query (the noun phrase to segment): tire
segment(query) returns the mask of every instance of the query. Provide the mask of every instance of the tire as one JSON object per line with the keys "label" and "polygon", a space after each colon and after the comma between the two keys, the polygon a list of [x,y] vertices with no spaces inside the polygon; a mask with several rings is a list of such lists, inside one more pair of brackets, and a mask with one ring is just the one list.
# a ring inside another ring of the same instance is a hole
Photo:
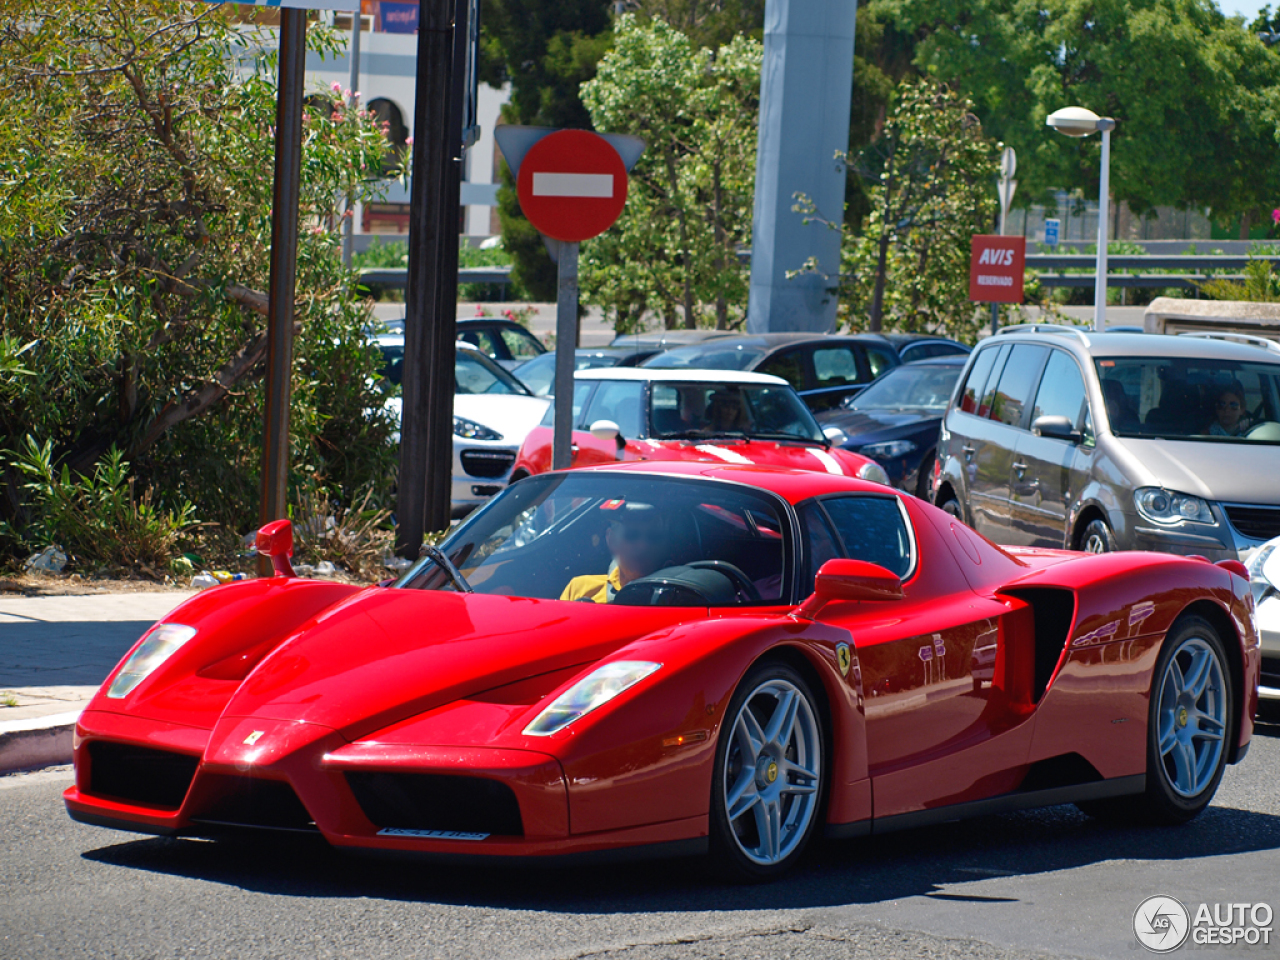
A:
{"label": "tire", "polygon": [[964,522],[962,510],[959,502],[953,494],[948,493],[938,505],[943,511],[958,520]]}
{"label": "tire", "polygon": [[717,747],[712,785],[710,828],[711,865],[719,876],[737,882],[763,882],[777,878],[792,869],[804,853],[822,818],[827,784],[827,755],[821,705],[802,676],[784,663],[765,661],[750,669],[729,703]]}
{"label": "tire", "polygon": [[1211,802],[1225,770],[1233,726],[1234,697],[1225,647],[1215,628],[1203,618],[1192,615],[1179,618],[1166,636],[1153,676],[1147,728],[1146,792],[1135,796],[1077,804],[1086,813],[1094,817],[1170,825],[1184,823],[1195,817]]}
{"label": "tire", "polygon": [[917,475],[916,489],[914,492],[917,497],[928,502],[929,482],[929,475],[932,471],[935,460],[935,454],[931,452],[922,459]]}
{"label": "tire", "polygon": [[1096,519],[1091,520],[1081,533],[1079,539],[1079,549],[1085,552],[1098,554],[1118,551],[1118,546],[1114,536],[1108,524],[1104,520]]}

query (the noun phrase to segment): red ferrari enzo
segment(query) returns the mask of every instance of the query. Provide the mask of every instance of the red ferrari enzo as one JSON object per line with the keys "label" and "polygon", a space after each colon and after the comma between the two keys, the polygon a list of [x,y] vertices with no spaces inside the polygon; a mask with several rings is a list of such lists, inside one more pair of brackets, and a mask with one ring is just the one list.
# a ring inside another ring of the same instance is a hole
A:
{"label": "red ferrari enzo", "polygon": [[[808,407],[786,380],[768,375],[741,371],[632,368],[599,368],[576,371],[573,403],[572,466],[578,467],[626,461],[686,461],[784,467],[825,472],[889,484],[889,477],[877,461],[839,447],[848,438],[836,427],[833,437],[826,436]],[[552,469],[554,406],[549,406],[540,424],[526,436],[512,470],[512,481]]]}
{"label": "red ferrari enzo", "polygon": [[[938,509],[898,490],[833,474],[698,463],[629,464],[545,474],[516,484],[462,523],[393,585],[363,588],[284,576],[230,584],[198,594],[149,630],[105,683],[76,726],[76,782],[64,796],[73,819],[157,834],[212,834],[243,827],[313,832],[337,847],[480,858],[709,852],[721,871],[744,879],[770,879],[793,865],[816,836],[854,836],[1002,810],[1074,802],[1092,815],[1139,815],[1156,824],[1186,821],[1210,803],[1227,764],[1243,759],[1252,735],[1260,663],[1247,583],[1237,565],[1148,553],[1091,554],[996,547]],[[289,531],[278,522],[260,533],[260,546],[288,573]]]}

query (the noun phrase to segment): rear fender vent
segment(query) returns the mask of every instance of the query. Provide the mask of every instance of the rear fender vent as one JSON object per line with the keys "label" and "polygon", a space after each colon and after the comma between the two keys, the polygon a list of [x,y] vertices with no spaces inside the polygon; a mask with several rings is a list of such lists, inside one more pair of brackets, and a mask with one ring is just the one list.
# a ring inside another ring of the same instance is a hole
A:
{"label": "rear fender vent", "polygon": [[92,740],[87,745],[90,762],[88,793],[147,806],[176,809],[182,805],[199,763],[199,757],[102,740]]}
{"label": "rear fender vent", "polygon": [[1019,792],[1029,792],[1073,786],[1101,781],[1103,778],[1096,768],[1078,753],[1069,753],[1041,760],[1031,765],[1026,776],[1019,788]]}
{"label": "rear fender vent", "polygon": [[1055,588],[1020,588],[1002,592],[1022,600],[1030,605],[1034,613],[1035,631],[1035,660],[1032,695],[1035,702],[1039,702],[1045,692],[1063,652],[1075,615],[1076,597],[1070,590]]}
{"label": "rear fender vent", "polygon": [[523,836],[523,829],[519,806],[513,791],[506,783],[484,778],[464,776],[353,771],[346,773],[346,779],[366,817],[380,829],[389,828],[478,833],[506,836]]}

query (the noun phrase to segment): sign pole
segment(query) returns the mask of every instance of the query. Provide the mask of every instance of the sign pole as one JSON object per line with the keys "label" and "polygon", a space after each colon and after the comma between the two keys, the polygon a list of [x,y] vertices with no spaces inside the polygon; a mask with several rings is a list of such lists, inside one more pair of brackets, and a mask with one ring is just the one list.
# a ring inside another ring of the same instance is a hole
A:
{"label": "sign pole", "polygon": [[[1005,236],[1008,212],[1018,182],[1013,179],[1017,167],[1016,153],[1012,147],[1005,147],[1002,153],[1000,164],[1000,178],[998,192],[1000,207],[999,236]],[[999,302],[991,302],[991,335],[997,335],[999,328]]]}
{"label": "sign pole", "polygon": [[[349,51],[349,87],[353,98],[359,89],[360,77],[360,57],[362,10],[358,9],[353,14],[351,37]],[[348,195],[344,210],[346,216],[344,226],[342,249],[343,267],[350,268],[353,256],[355,223],[355,206],[352,202],[352,198]],[[355,109],[356,105],[354,99],[346,105],[350,109]]]}
{"label": "sign pole", "polygon": [[[260,520],[263,524],[286,517],[289,437],[290,377],[291,372],[298,219],[307,10],[285,7],[281,12],[270,266],[267,332],[265,422]],[[273,571],[269,557],[258,557],[258,576],[270,576]]]}
{"label": "sign pole", "polygon": [[578,278],[579,246],[578,242],[559,242],[558,247],[558,279],[556,341],[555,394],[557,400],[554,410],[553,469],[566,469],[572,465],[572,447],[575,350],[577,337],[579,293]]}

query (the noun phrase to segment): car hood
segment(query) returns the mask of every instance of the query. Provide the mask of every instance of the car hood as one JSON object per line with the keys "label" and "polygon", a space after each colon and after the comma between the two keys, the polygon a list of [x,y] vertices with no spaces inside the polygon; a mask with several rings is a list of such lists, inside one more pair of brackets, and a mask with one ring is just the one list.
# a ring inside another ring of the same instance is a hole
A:
{"label": "car hood", "polygon": [[1125,473],[1135,486],[1158,486],[1216,501],[1269,504],[1280,504],[1280,487],[1265,478],[1275,476],[1280,467],[1280,448],[1265,444],[1204,442],[1125,437],[1114,439],[1121,449],[1121,457],[1127,461]]}
{"label": "car hood", "polygon": [[[504,440],[518,443],[540,422],[550,402],[548,398],[503,394],[494,395],[480,394],[456,394],[453,403],[453,415],[467,419],[494,430],[503,435]],[[401,422],[402,408],[402,397],[392,397],[386,401],[385,408],[398,426]]]}
{"label": "car hood", "polygon": [[251,672],[223,710],[223,718],[251,718],[319,724],[353,740],[455,700],[521,680],[590,663],[644,635],[688,619],[705,617],[705,609],[615,606],[484,595],[390,588],[364,591],[329,609],[298,630]]}
{"label": "car hood", "polygon": [[836,426],[843,430],[853,443],[859,445],[916,434],[930,428],[936,431],[941,420],[941,412],[921,409],[873,409],[840,411],[818,417],[823,427]]}
{"label": "car hood", "polygon": [[811,445],[763,440],[738,441],[709,439],[705,441],[639,440],[630,444],[641,459],[704,462],[766,466],[832,473],[836,475],[856,476],[857,470],[868,462],[866,457],[837,448],[825,448]]}

